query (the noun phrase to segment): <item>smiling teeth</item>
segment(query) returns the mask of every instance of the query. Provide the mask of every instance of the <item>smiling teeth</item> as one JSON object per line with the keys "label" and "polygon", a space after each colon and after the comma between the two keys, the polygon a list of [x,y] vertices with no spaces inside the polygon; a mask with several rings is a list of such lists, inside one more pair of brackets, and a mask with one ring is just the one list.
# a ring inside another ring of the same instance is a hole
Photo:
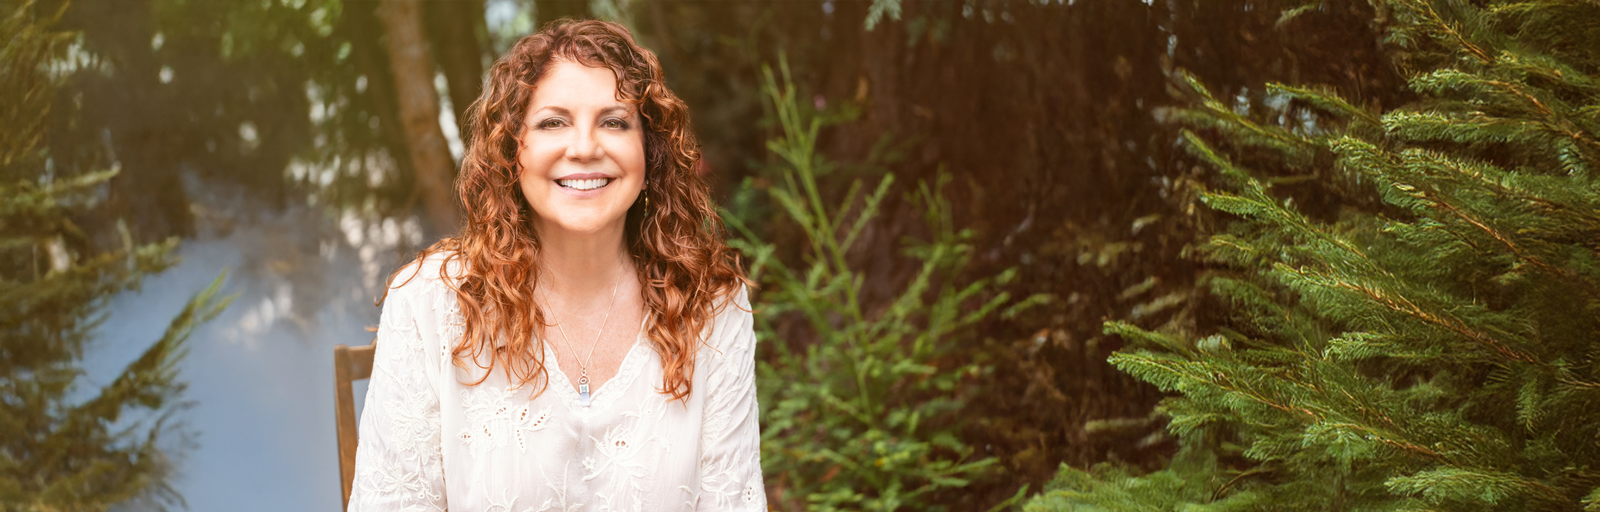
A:
{"label": "smiling teeth", "polygon": [[608,184],[611,180],[606,178],[600,178],[598,179],[566,180],[557,180],[558,184],[564,187],[580,190],[591,190],[603,187]]}

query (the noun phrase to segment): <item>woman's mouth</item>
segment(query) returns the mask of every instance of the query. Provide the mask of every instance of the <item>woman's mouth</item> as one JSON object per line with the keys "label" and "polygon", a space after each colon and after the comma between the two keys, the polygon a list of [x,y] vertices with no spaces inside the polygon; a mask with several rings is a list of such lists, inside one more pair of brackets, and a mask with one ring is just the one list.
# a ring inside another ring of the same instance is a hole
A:
{"label": "woman's mouth", "polygon": [[614,178],[596,178],[594,179],[562,179],[556,180],[556,183],[563,188],[585,191],[598,189],[607,186]]}

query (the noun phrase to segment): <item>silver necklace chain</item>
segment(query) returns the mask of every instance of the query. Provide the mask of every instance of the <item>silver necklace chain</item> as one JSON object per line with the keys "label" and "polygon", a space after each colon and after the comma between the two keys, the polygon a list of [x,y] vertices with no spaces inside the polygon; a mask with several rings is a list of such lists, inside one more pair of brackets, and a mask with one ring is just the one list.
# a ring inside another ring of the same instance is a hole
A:
{"label": "silver necklace chain", "polygon": [[[613,290],[606,314],[594,341],[591,345],[587,361],[578,358],[578,354],[564,331],[563,322],[555,322],[565,344],[580,366],[580,374],[579,385],[580,397],[583,406],[587,407],[590,403],[589,380],[587,373],[587,366],[591,363],[596,348],[609,322],[609,318],[614,308],[617,292],[620,287],[620,274],[614,281]],[[548,295],[544,294],[546,308],[553,311],[548,300]]]}

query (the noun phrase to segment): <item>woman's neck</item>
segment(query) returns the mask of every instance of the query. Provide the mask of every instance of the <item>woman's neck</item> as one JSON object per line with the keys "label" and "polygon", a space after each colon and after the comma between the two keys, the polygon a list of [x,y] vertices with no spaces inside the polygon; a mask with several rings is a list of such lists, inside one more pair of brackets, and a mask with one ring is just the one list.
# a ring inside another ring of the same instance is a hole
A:
{"label": "woman's neck", "polygon": [[540,264],[541,270],[539,285],[547,295],[562,297],[561,303],[586,303],[595,297],[611,294],[621,274],[632,267],[620,232],[608,237],[606,232],[594,236],[541,236]]}

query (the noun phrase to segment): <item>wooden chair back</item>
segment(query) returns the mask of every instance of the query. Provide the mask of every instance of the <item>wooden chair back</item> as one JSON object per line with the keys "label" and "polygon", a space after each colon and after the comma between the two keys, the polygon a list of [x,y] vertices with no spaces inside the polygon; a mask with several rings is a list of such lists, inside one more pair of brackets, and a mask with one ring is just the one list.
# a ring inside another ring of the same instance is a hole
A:
{"label": "wooden chair back", "polygon": [[342,505],[340,510],[347,510],[351,493],[357,447],[358,425],[352,384],[354,380],[368,379],[371,375],[376,342],[375,338],[372,344],[353,348],[341,344],[334,347],[335,399],[338,452],[342,494]]}

